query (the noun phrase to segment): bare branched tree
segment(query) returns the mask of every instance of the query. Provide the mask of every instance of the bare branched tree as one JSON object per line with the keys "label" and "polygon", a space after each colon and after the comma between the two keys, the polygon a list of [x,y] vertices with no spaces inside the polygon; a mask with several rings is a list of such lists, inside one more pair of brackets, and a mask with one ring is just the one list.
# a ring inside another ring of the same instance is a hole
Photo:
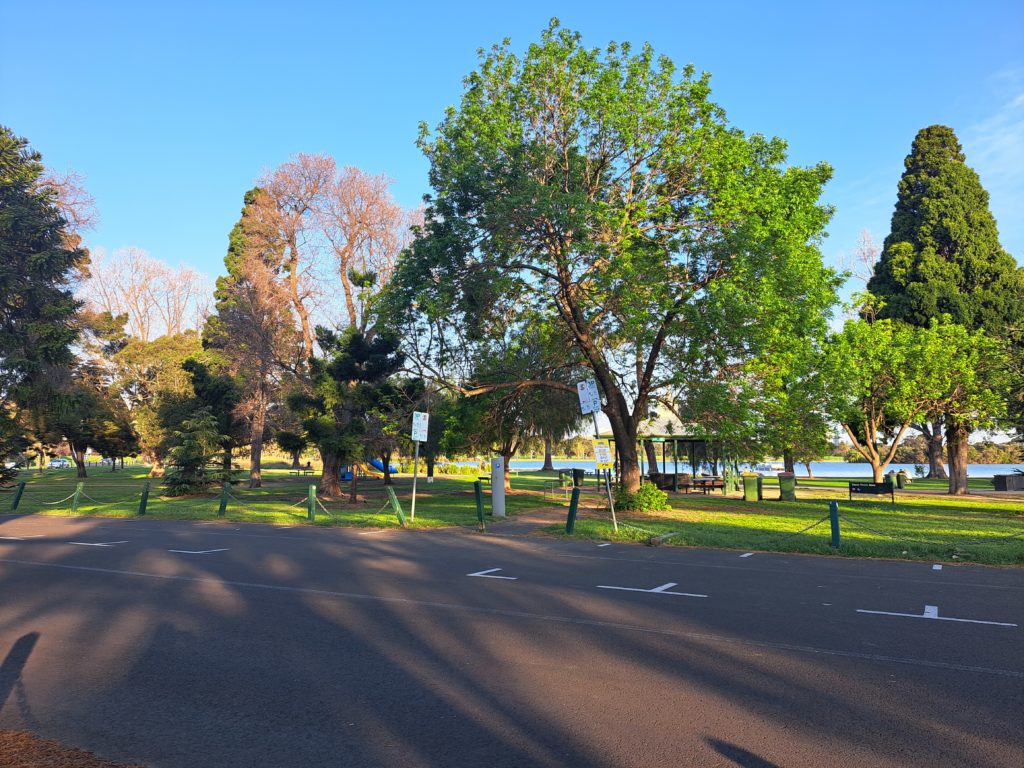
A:
{"label": "bare branched tree", "polygon": [[281,272],[301,328],[304,355],[307,359],[312,355],[314,339],[312,318],[316,294],[315,268],[319,252],[319,212],[334,180],[336,165],[331,156],[299,154],[294,158],[262,176],[257,183],[265,194],[260,195],[255,216],[257,225],[252,234],[261,236],[268,241],[259,249],[282,254]]}
{"label": "bare branched tree", "polygon": [[200,313],[200,308],[209,304],[209,290],[205,276],[188,267],[171,268],[135,246],[108,252],[97,248],[91,255],[90,275],[80,288],[80,295],[92,310],[126,317],[125,330],[129,334],[145,342],[166,334],[175,335],[202,327],[206,312]]}
{"label": "bare branched tree", "polygon": [[353,167],[344,167],[329,186],[319,213],[324,234],[332,250],[345,301],[347,323],[365,333],[368,321],[368,301],[390,278],[399,254],[410,241],[412,223],[422,220],[422,213],[404,211],[394,200],[389,190],[392,181],[385,175],[374,175]]}

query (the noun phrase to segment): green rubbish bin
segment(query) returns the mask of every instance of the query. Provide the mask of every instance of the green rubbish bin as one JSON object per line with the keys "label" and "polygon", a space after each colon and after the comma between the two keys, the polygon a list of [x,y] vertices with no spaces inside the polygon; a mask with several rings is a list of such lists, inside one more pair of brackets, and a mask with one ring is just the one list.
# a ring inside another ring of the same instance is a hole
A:
{"label": "green rubbish bin", "polygon": [[794,473],[780,472],[778,477],[780,492],[779,501],[796,501],[795,491],[796,483],[796,477]]}
{"label": "green rubbish bin", "polygon": [[904,489],[909,483],[909,477],[906,473],[901,471],[895,475],[896,483],[898,489]]}
{"label": "green rubbish bin", "polygon": [[747,475],[742,476],[744,496],[744,500],[748,502],[754,502],[762,500],[763,496],[762,487],[762,476],[753,474]]}

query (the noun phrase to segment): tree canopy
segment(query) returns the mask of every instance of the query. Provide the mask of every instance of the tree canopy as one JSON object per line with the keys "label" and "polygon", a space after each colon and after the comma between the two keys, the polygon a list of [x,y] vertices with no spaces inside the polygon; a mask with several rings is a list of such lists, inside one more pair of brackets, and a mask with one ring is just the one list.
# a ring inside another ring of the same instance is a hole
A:
{"label": "tree canopy", "polygon": [[[610,43],[603,51],[583,46],[579,35],[552,23],[521,58],[505,42],[482,54],[479,67],[467,77],[460,105],[449,110],[433,133],[423,126],[419,143],[430,162],[430,195],[423,231],[399,266],[390,307],[411,328],[436,341],[432,363],[439,364],[496,331],[517,333],[530,324],[547,324],[564,345],[560,363],[590,368],[602,389],[628,490],[640,482],[635,443],[638,425],[647,417],[652,396],[680,380],[680,367],[668,363],[665,351],[692,349],[695,357],[725,355],[755,337],[740,330],[774,325],[776,309],[829,306],[834,279],[822,265],[817,246],[831,211],[817,200],[832,171],[823,163],[808,169],[787,166],[785,141],[745,134],[727,124],[723,110],[710,100],[710,76],[679,68],[646,45],[635,52],[628,44]],[[530,371],[518,378],[545,378],[548,371]],[[774,289],[771,303],[758,299]]]}

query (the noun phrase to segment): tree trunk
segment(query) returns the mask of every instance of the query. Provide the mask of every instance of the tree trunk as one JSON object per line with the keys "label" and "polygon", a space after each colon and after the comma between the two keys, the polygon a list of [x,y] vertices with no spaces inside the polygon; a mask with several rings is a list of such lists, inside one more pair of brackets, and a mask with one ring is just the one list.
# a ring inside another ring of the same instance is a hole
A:
{"label": "tree trunk", "polygon": [[642,444],[646,455],[647,471],[647,475],[657,474],[661,474],[662,470],[660,466],[655,444],[648,440],[644,440]]}
{"label": "tree trunk", "polygon": [[432,455],[425,456],[426,468],[426,474],[429,482],[433,482],[436,461],[436,457]]}
{"label": "tree trunk", "polygon": [[86,478],[87,474],[84,456],[84,450],[76,447],[74,443],[69,443],[71,455],[76,467],[76,474],[77,478]]}
{"label": "tree trunk", "polygon": [[264,432],[266,420],[266,412],[267,394],[264,387],[260,386],[256,393],[256,401],[253,406],[252,419],[250,433],[250,455],[249,488],[261,488],[261,462]]}
{"label": "tree trunk", "polygon": [[784,448],[783,453],[784,471],[788,473],[795,473],[795,465],[792,450],[789,448]]}
{"label": "tree trunk", "polygon": [[883,474],[883,468],[880,462],[871,459],[870,463],[873,471],[873,481],[876,483],[882,483],[884,479]]}
{"label": "tree trunk", "polygon": [[618,425],[612,420],[612,431],[616,439],[619,461],[620,477],[623,489],[627,492],[634,493],[640,488],[641,475],[636,445],[636,429],[627,423],[619,421]]}
{"label": "tree trunk", "polygon": [[[511,491],[510,474],[510,463],[515,453],[514,449],[511,450],[505,449],[500,453],[503,458],[504,469],[503,474],[503,482],[506,493],[507,492]],[[495,478],[492,477],[491,482],[495,483]]]}
{"label": "tree trunk", "polygon": [[300,470],[300,457],[301,451],[294,451],[292,454],[292,470]]}
{"label": "tree trunk", "polygon": [[392,455],[391,452],[382,453],[380,457],[382,462],[382,468],[384,479],[384,485],[386,486],[394,484],[390,469],[390,459]]}
{"label": "tree trunk", "polygon": [[943,448],[943,437],[942,422],[941,418],[936,418],[932,423],[931,434],[926,433],[927,440],[929,469],[927,477],[935,479],[947,479],[948,477],[942,458]]}
{"label": "tree trunk", "polygon": [[319,487],[320,493],[329,497],[337,497],[341,496],[340,475],[342,464],[341,456],[336,454],[320,450],[323,466]]}
{"label": "tree trunk", "polygon": [[812,461],[806,461],[802,462],[806,468],[807,472],[808,479],[814,479],[813,471],[812,466]]}
{"label": "tree trunk", "polygon": [[552,460],[552,439],[549,437],[544,437],[544,463],[540,471],[554,472]]}
{"label": "tree trunk", "polygon": [[358,474],[359,466],[358,468],[358,463],[353,462],[351,465],[351,472],[352,478],[350,484],[350,492],[349,499],[350,503],[356,503],[358,498],[357,494]]}
{"label": "tree trunk", "polygon": [[222,469],[226,483],[231,478],[232,463],[232,453],[230,448],[225,448],[222,457]]}
{"label": "tree trunk", "polygon": [[966,495],[968,491],[967,470],[967,462],[968,442],[970,430],[967,425],[948,418],[946,432],[947,450],[950,470],[949,475],[949,495]]}

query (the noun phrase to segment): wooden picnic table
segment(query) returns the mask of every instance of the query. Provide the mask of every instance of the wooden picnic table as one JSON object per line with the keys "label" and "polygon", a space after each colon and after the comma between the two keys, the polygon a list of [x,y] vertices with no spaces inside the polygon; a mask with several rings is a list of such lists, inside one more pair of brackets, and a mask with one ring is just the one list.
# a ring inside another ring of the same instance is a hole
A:
{"label": "wooden picnic table", "polygon": [[289,474],[293,474],[297,476],[310,475],[314,475],[314,470],[309,468],[302,468],[296,469],[289,470]]}
{"label": "wooden picnic table", "polygon": [[724,479],[719,476],[707,476],[703,477],[696,477],[692,478],[693,487],[702,491],[705,495],[709,494],[711,490],[718,488],[724,488]]}

